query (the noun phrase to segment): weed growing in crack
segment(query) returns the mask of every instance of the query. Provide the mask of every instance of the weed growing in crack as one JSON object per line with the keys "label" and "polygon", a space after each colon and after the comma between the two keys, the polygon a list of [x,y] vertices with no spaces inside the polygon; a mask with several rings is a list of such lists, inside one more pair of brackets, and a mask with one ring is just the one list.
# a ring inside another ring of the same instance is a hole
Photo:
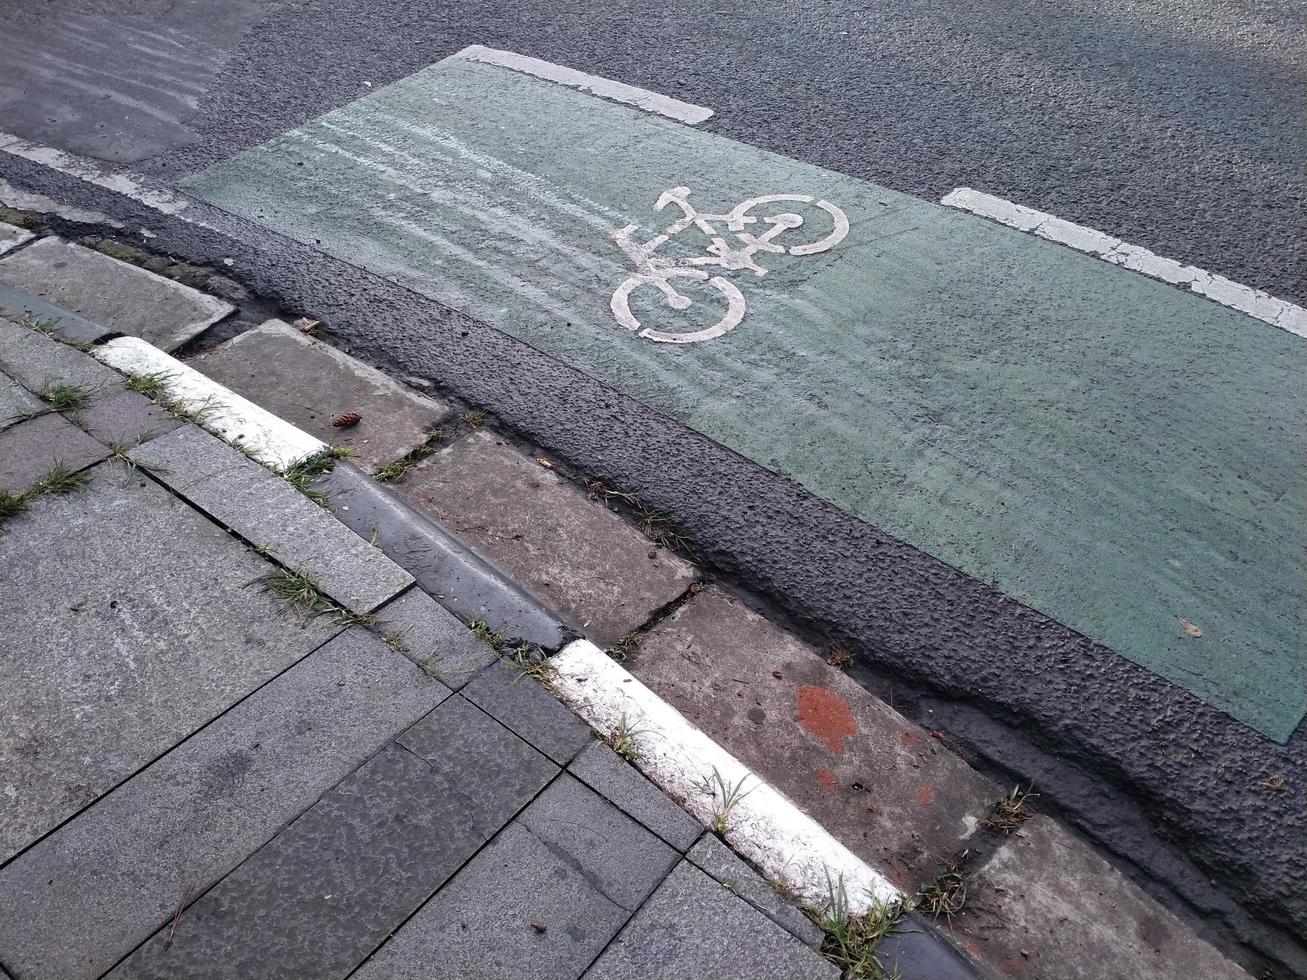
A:
{"label": "weed growing in crack", "polygon": [[50,405],[53,410],[60,412],[74,412],[79,411],[88,405],[91,393],[86,387],[74,384],[56,383],[48,383],[41,392],[41,397]]}
{"label": "weed growing in crack", "polygon": [[719,835],[724,835],[728,827],[730,815],[739,802],[752,792],[752,788],[748,790],[742,789],[748,778],[747,772],[735,785],[728,784],[720,772],[714,767],[710,778],[704,780],[705,791],[713,797],[714,803],[711,819],[711,829]]}
{"label": "weed growing in crack", "polygon": [[465,413],[464,420],[470,427],[477,428],[485,423],[487,416],[485,411],[478,409],[472,409]]}
{"label": "weed growing in crack", "polygon": [[643,640],[643,635],[637,632],[626,635],[611,645],[607,652],[612,659],[620,663],[625,661],[627,657],[635,653]]}
{"label": "weed growing in crack", "polygon": [[155,401],[167,396],[170,381],[172,376],[165,372],[156,372],[152,373],[136,373],[128,376],[126,384],[129,389]]}
{"label": "weed growing in crack", "polygon": [[657,545],[682,554],[694,560],[696,556],[684,537],[678,533],[670,518],[641,506],[636,515],[642,532]]}
{"label": "weed growing in crack", "polygon": [[535,644],[522,643],[511,652],[507,659],[509,666],[518,672],[519,677],[529,677],[550,691],[554,691],[554,670],[543,650]]}
{"label": "weed growing in crack", "polygon": [[25,510],[31,498],[31,494],[14,494],[6,490],[0,490],[0,525],[2,525]]}
{"label": "weed growing in crack", "polygon": [[866,913],[859,915],[852,912],[842,876],[834,882],[827,871],[828,901],[818,908],[808,910],[809,916],[825,934],[821,949],[822,954],[841,969],[843,976],[852,980],[883,980],[886,976],[883,965],[877,955],[877,946],[884,937],[898,930],[905,909],[900,902],[873,902]]}
{"label": "weed growing in crack", "polygon": [[1023,791],[1018,783],[1004,798],[996,803],[990,817],[985,821],[988,826],[1005,832],[1009,832],[1021,826],[1034,812],[1027,803],[1040,795],[1033,792],[1033,782]]}
{"label": "weed growing in crack", "polygon": [[336,448],[327,448],[281,471],[280,475],[302,494],[320,506],[325,506],[327,502],[326,494],[314,486],[317,479],[332,470],[338,460],[350,456],[350,451]]}
{"label": "weed growing in crack", "polygon": [[[502,632],[492,630],[484,620],[474,619],[467,624],[469,629],[476,638],[487,644],[496,651],[502,650],[507,639]],[[515,658],[522,648],[514,653]]]}
{"label": "weed growing in crack", "polygon": [[588,493],[593,499],[612,500],[617,500],[633,508],[638,505],[638,499],[634,494],[615,490],[610,488],[598,477],[589,477],[584,481]]}
{"label": "weed growing in crack", "polygon": [[301,571],[281,567],[257,579],[264,589],[278,599],[309,616],[319,616],[341,611],[326,598],[311,578]]}
{"label": "weed growing in crack", "polygon": [[134,447],[120,441],[111,444],[108,458],[122,462],[130,471],[143,470],[149,473],[164,475],[169,472],[166,468],[152,465],[133,458],[129,454]]}
{"label": "weed growing in crack", "polygon": [[608,735],[605,740],[612,750],[629,763],[634,763],[638,755],[637,737],[647,731],[633,727],[629,724],[626,714],[622,713],[618,723]]}
{"label": "weed growing in crack", "polygon": [[410,465],[406,459],[398,459],[380,468],[373,473],[374,478],[380,482],[391,482],[400,478],[406,473]]}
{"label": "weed growing in crack", "polygon": [[381,634],[382,641],[393,651],[400,653],[408,652],[409,647],[404,638],[408,631],[407,629],[402,629]]}
{"label": "weed growing in crack", "polygon": [[934,919],[942,915],[949,921],[964,908],[967,896],[966,882],[962,872],[971,855],[969,849],[955,857],[941,863],[939,873],[935,879],[923,887],[917,897],[917,905]]}
{"label": "weed growing in crack", "polygon": [[73,472],[62,464],[57,464],[40,479],[28,493],[33,496],[40,494],[67,495],[82,487],[91,477],[87,471]]}

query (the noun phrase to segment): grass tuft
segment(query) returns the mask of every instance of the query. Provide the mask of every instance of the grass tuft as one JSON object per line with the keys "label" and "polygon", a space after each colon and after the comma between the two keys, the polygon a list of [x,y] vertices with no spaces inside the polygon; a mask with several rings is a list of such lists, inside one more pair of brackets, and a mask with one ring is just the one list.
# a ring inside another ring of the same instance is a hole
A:
{"label": "grass tuft", "polygon": [[169,382],[172,376],[164,372],[130,374],[126,383],[129,389],[156,401],[167,395]]}
{"label": "grass tuft", "polygon": [[633,632],[621,638],[610,646],[607,652],[612,659],[620,663],[624,662],[628,657],[637,651],[643,639],[643,635],[638,632]]}
{"label": "grass tuft", "polygon": [[89,402],[91,392],[81,385],[60,383],[48,383],[41,393],[41,397],[50,404],[51,408],[59,412],[76,412],[86,407]]}
{"label": "grass tuft", "polygon": [[842,877],[836,882],[831,881],[828,871],[827,880],[830,897],[826,904],[815,910],[809,910],[809,917],[826,933],[821,948],[822,954],[841,969],[843,977],[853,980],[881,980],[886,977],[884,967],[877,955],[877,946],[884,937],[898,930],[904,909],[899,902],[874,902],[866,914],[856,915],[852,913]]}
{"label": "grass tuft", "polygon": [[712,777],[704,780],[705,791],[713,797],[714,803],[710,825],[712,830],[719,835],[724,835],[728,827],[730,815],[734,809],[753,789],[743,790],[744,785],[748,777],[748,773],[733,785],[728,784],[718,770],[714,767],[712,773]]}
{"label": "grass tuft", "polygon": [[326,494],[314,486],[317,478],[331,471],[337,461],[350,455],[350,451],[336,448],[328,448],[282,471],[281,474],[292,486],[319,506],[325,506],[327,502]]}
{"label": "grass tuft", "polygon": [[503,632],[491,630],[487,623],[477,618],[468,622],[468,628],[476,638],[487,644],[497,651],[502,650],[507,639]]}
{"label": "grass tuft", "polygon": [[486,421],[487,415],[485,411],[478,409],[472,409],[465,413],[464,420],[470,427],[475,428],[480,427]]}
{"label": "grass tuft", "polygon": [[90,478],[89,473],[85,471],[75,472],[71,471],[62,464],[57,464],[44,475],[33,487],[28,493],[34,496],[38,494],[65,495],[72,493],[87,483]]}
{"label": "grass tuft", "polygon": [[14,494],[6,490],[0,490],[0,526],[25,510],[31,498],[29,494]]}
{"label": "grass tuft", "polygon": [[986,821],[987,826],[1009,832],[1019,827],[1034,813],[1028,802],[1040,795],[1033,792],[1033,782],[1023,791],[1019,784],[995,804],[992,814]]}
{"label": "grass tuft", "polygon": [[924,886],[918,895],[917,906],[935,919],[942,915],[949,921],[964,908],[967,896],[967,889],[963,871],[971,855],[968,849],[955,857],[941,863],[940,871],[935,880]]}
{"label": "grass tuft", "polygon": [[376,470],[373,475],[376,480],[380,482],[391,482],[403,476],[407,471],[409,464],[406,459],[401,458],[390,463]]}
{"label": "grass tuft", "polygon": [[264,589],[275,597],[309,616],[319,616],[341,611],[326,598],[312,579],[302,571],[281,567],[256,580],[262,584]]}
{"label": "grass tuft", "polygon": [[631,727],[626,716],[623,712],[618,723],[605,739],[606,743],[620,756],[629,763],[634,763],[638,755],[637,737],[647,730]]}

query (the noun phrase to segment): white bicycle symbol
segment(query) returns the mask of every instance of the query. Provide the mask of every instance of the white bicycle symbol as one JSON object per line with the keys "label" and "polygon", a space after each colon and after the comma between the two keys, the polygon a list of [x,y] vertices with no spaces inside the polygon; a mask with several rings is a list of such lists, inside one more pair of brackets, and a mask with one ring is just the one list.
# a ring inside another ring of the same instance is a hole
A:
{"label": "white bicycle symbol", "polygon": [[[612,233],[615,241],[636,267],[636,272],[619,285],[612,295],[611,310],[618,323],[641,337],[658,342],[683,344],[711,339],[729,332],[743,320],[746,307],[744,296],[732,282],[719,275],[710,276],[702,267],[714,266],[733,272],[747,269],[762,277],[767,271],[752,258],[758,252],[804,256],[829,250],[846,237],[850,226],[845,212],[831,203],[803,194],[775,194],[746,199],[726,214],[700,213],[688,200],[690,188],[674,187],[658,197],[654,208],[659,211],[674,202],[685,214],[659,235],[641,244],[630,237],[639,229],[634,223]],[[674,279],[703,282],[715,289],[727,301],[727,313],[713,325],[697,331],[675,333],[642,326],[630,309],[630,295],[640,286],[651,283],[660,290],[671,309],[684,310],[693,303],[670,283]],[[786,232],[803,226],[804,218],[790,211],[758,217],[748,213],[755,208],[784,202],[814,205],[829,214],[834,224],[833,232],[818,241],[786,247],[773,241]],[[712,241],[706,248],[708,255],[671,259],[654,255],[661,246],[693,225]],[[722,222],[739,242],[730,244],[716,226]],[[768,227],[759,235],[750,234],[745,228],[760,221]]]}

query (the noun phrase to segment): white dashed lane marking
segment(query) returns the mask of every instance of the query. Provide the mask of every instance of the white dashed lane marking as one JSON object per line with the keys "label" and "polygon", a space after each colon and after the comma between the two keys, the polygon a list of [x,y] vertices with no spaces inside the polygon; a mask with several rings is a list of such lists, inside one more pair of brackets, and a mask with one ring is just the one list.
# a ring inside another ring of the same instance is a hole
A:
{"label": "white dashed lane marking", "polygon": [[1130,244],[1098,230],[1073,223],[1044,212],[966,187],[958,187],[943,197],[940,204],[963,210],[1077,250],[1174,285],[1187,286],[1192,292],[1299,336],[1307,338],[1307,310],[1261,291],[1199,268],[1157,255],[1148,249]]}
{"label": "white dashed lane marking", "polygon": [[691,125],[700,123],[713,116],[713,110],[644,89],[531,57],[472,44],[458,52],[454,57],[490,64],[528,74],[610,100],[625,103]]}

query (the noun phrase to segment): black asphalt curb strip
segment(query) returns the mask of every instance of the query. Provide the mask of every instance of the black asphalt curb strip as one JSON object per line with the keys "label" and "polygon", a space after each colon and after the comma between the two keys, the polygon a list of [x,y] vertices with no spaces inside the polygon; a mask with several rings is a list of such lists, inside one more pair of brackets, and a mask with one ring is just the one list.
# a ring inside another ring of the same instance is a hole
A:
{"label": "black asphalt curb strip", "polygon": [[465,621],[480,620],[512,642],[534,644],[547,651],[556,651],[580,634],[534,600],[527,591],[434,521],[416,512],[348,461],[339,463],[315,482],[315,488],[326,494],[326,507],[336,519],[382,551],[392,561],[413,575],[419,587]]}
{"label": "black asphalt curb strip", "polygon": [[[113,214],[154,232],[150,248],[223,270],[262,297],[324,321],[339,343],[403,374],[425,377],[469,403],[491,406],[505,425],[611,485],[631,491],[682,527],[704,558],[801,618],[854,644],[863,657],[864,682],[882,696],[892,680],[894,705],[929,728],[940,727],[925,703],[983,717],[990,728],[974,743],[965,729],[949,733],[1006,772],[1047,771],[1039,792],[1107,851],[1148,871],[1136,877],[1183,915],[1202,918],[1202,932],[1219,946],[1244,946],[1242,960],[1257,965],[1251,949],[1288,969],[1281,976],[1307,973],[1307,779],[1307,732],[1302,725],[1284,747],[1265,739],[1192,696],[1041,614],[815,498],[784,477],[771,473],[514,339],[402,287],[205,205],[188,207],[187,216],[214,226],[205,228],[7,154],[0,154],[0,173],[20,186]],[[1287,776],[1283,791],[1256,788],[1267,773]],[[1151,874],[1188,905],[1148,883]],[[1119,810],[1132,815],[1117,832]]]}

